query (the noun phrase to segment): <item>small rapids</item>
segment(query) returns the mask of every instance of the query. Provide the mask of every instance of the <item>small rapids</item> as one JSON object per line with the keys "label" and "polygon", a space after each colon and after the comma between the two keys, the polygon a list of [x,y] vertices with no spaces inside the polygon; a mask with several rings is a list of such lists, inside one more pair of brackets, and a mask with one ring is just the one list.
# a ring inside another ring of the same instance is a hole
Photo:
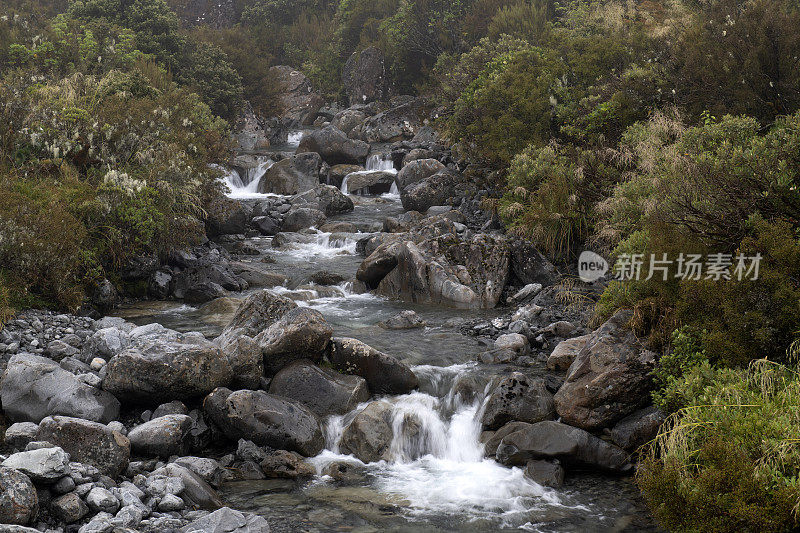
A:
{"label": "small rapids", "polygon": [[261,179],[270,167],[274,164],[274,160],[264,157],[261,157],[256,167],[247,170],[244,179],[236,169],[226,169],[219,167],[224,173],[222,180],[230,191],[227,196],[233,199],[254,199],[271,197],[275,196],[274,194],[262,193],[258,193],[258,186]]}

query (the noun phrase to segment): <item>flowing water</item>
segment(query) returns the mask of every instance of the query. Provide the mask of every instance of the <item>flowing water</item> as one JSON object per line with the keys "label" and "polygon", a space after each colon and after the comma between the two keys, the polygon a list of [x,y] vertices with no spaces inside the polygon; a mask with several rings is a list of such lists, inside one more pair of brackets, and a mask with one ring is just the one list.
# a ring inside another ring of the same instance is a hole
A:
{"label": "flowing water", "polygon": [[[454,326],[461,319],[498,316],[499,311],[464,311],[396,302],[371,294],[355,293],[349,281],[333,287],[307,285],[308,275],[324,270],[351,280],[362,259],[355,251],[355,243],[386,217],[403,212],[395,194],[379,196],[353,196],[355,211],[331,219],[353,223],[361,232],[353,234],[334,234],[310,231],[283,248],[272,248],[271,237],[248,238],[248,242],[273,259],[272,269],[290,279],[286,286],[272,289],[321,312],[332,325],[335,335],[355,337],[410,364],[421,381],[419,390],[407,395],[381,398],[390,406],[394,435],[388,460],[367,464],[339,452],[342,431],[365,405],[343,416],[334,416],[324,421],[326,450],[311,460],[319,475],[310,481],[268,480],[229,483],[222,488],[223,495],[233,507],[266,515],[274,531],[428,532],[483,531],[638,531],[655,529],[630,479],[570,473],[563,489],[547,489],[525,478],[521,469],[504,467],[485,457],[480,439],[480,412],[492,376],[506,371],[501,367],[476,364],[476,355],[487,348],[479,340],[460,334]],[[210,337],[218,334],[231,315],[172,302],[142,302],[121,310],[120,315],[140,324],[156,321],[178,330],[198,330]],[[427,323],[426,328],[396,331],[382,329],[377,323],[405,309],[414,309]],[[252,197],[248,184],[233,172],[226,177],[234,198]],[[337,481],[323,474],[331,463],[344,464],[354,476]],[[386,156],[369,159],[368,167],[389,169]]]}

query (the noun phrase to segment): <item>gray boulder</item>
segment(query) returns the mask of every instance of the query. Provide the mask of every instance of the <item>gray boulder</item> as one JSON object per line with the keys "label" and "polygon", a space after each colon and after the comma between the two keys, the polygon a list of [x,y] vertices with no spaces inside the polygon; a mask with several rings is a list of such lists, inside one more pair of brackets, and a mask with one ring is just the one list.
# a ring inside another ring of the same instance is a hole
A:
{"label": "gray boulder", "polygon": [[431,206],[452,205],[452,199],[462,195],[466,182],[462,175],[448,169],[444,169],[426,178],[411,184],[400,190],[401,201],[404,209],[408,211],[413,210],[425,213]]}
{"label": "gray boulder", "polygon": [[365,104],[386,99],[387,93],[387,83],[385,63],[383,53],[377,48],[372,46],[363,50],[354,52],[343,66],[342,79],[344,89],[349,101],[350,105],[359,104]]}
{"label": "gray boulder", "polygon": [[345,133],[331,125],[324,128],[307,133],[303,137],[297,149],[297,154],[310,152],[319,154],[325,162],[331,165],[340,164],[363,164],[366,160],[370,147],[366,142],[350,139]]}
{"label": "gray boulder", "polygon": [[111,477],[115,477],[124,472],[128,467],[130,455],[130,442],[127,437],[103,424],[69,417],[53,416],[44,419],[40,424],[37,436],[38,440],[51,442],[65,450],[73,461],[90,465],[96,468],[103,474]]}
{"label": "gray boulder", "polygon": [[542,421],[506,435],[498,445],[496,456],[498,461],[506,465],[523,465],[533,459],[558,459],[566,466],[593,467],[612,472],[629,472],[632,467],[627,453],[619,447],[604,441],[579,428],[553,421]]}
{"label": "gray boulder", "polygon": [[655,406],[650,406],[637,411],[619,421],[611,431],[611,437],[613,442],[624,449],[632,451],[649,442],[656,437],[661,426],[666,419],[666,414]]}
{"label": "gray boulder", "polygon": [[38,424],[31,422],[19,422],[13,424],[6,429],[4,440],[5,444],[16,450],[23,450],[28,443],[36,440],[36,435],[39,428]]}
{"label": "gray boulder", "polygon": [[357,109],[346,109],[336,114],[332,120],[331,125],[340,130],[347,135],[357,126],[364,122],[368,116],[364,112]]}
{"label": "gray boulder", "polygon": [[198,519],[183,527],[178,531],[181,533],[269,533],[270,529],[266,520],[260,516],[248,513],[243,513],[227,507],[224,507],[203,517]]}
{"label": "gray boulder", "polygon": [[391,330],[401,330],[421,328],[426,326],[426,323],[418,314],[411,310],[404,310],[399,314],[379,323],[379,326]]}
{"label": "gray boulder", "polygon": [[321,417],[333,414],[344,414],[352,410],[359,404],[369,399],[369,392],[366,381],[362,377],[340,374],[331,370],[319,367],[306,360],[300,360],[292,363],[280,370],[270,382],[269,393],[285,397],[301,402],[317,415]]}
{"label": "gray boulder", "polygon": [[218,509],[223,506],[222,500],[217,492],[200,476],[191,470],[177,463],[170,463],[159,469],[154,470],[151,476],[158,477],[164,477],[170,480],[177,480],[182,489],[179,493],[181,498],[189,505],[203,509],[212,511]]}
{"label": "gray boulder", "polygon": [[312,124],[320,109],[324,104],[324,99],[314,91],[310,80],[302,73],[289,66],[279,65],[269,68],[269,75],[279,89],[277,96],[277,100],[280,110],[280,116],[284,123],[300,125],[308,125]]}
{"label": "gray boulder", "polygon": [[488,396],[481,421],[484,426],[490,429],[497,429],[509,422],[515,421],[533,423],[555,418],[553,395],[547,390],[544,380],[531,378],[519,372],[514,372],[501,380]]}
{"label": "gray boulder", "polygon": [[299,359],[309,359],[315,362],[319,361],[332,336],[332,329],[320,312],[309,308],[296,308],[289,311],[276,322],[260,333],[254,339],[260,348],[264,359],[264,368],[266,375],[272,376],[289,363]]}
{"label": "gray boulder", "polygon": [[89,513],[89,509],[85,502],[75,492],[71,492],[52,500],[50,505],[51,511],[60,521],[71,524],[78,521]]}
{"label": "gray boulder", "polygon": [[395,179],[395,174],[391,172],[378,170],[372,171],[360,171],[349,174],[344,178],[347,191],[350,195],[362,189],[369,189],[378,186],[383,186],[379,189],[370,191],[371,192],[380,193],[381,191],[388,192]]}
{"label": "gray boulder", "polygon": [[547,360],[547,367],[551,370],[567,370],[571,365],[580,351],[584,348],[591,335],[584,335],[562,341],[556,346],[550,355]]}
{"label": "gray boulder", "polygon": [[300,193],[313,188],[319,184],[319,175],[322,164],[322,159],[318,153],[310,152],[297,154],[277,162],[270,167],[260,179],[258,186],[258,192],[291,195]]}
{"label": "gray boulder", "polygon": [[429,109],[426,100],[419,98],[379,113],[367,119],[362,123],[353,128],[349,134],[350,138],[359,139],[371,143],[392,142],[412,137],[419,131],[423,124],[424,117],[428,114]]}
{"label": "gray boulder", "polygon": [[10,468],[0,467],[0,524],[7,524],[26,525],[32,523],[37,518],[39,507],[39,502],[36,489],[28,476],[17,470]]}
{"label": "gray boulder", "polygon": [[286,232],[295,232],[312,227],[318,227],[324,224],[327,219],[325,213],[319,210],[305,207],[293,207],[286,215],[281,224],[281,231]]}
{"label": "gray boulder", "polygon": [[95,512],[104,512],[112,514],[116,513],[120,506],[118,499],[108,490],[102,487],[97,486],[92,488],[86,496],[86,502],[91,510]]}
{"label": "gray boulder", "polygon": [[82,349],[82,360],[87,363],[96,357],[100,357],[106,360],[108,360],[119,353],[130,345],[130,339],[128,333],[116,327],[109,327],[96,330],[85,342]]}
{"label": "gray boulder", "polygon": [[339,446],[341,452],[352,454],[364,463],[374,462],[391,459],[390,449],[393,436],[392,425],[392,409],[390,404],[384,401],[376,401],[370,403],[360,412],[354,418],[343,432]]}
{"label": "gray boulder", "polygon": [[395,181],[399,190],[403,190],[409,186],[419,182],[445,169],[445,165],[435,159],[418,159],[409,162],[402,167],[395,177]]}
{"label": "gray boulder", "polygon": [[554,460],[532,460],[527,463],[524,473],[526,477],[541,485],[555,488],[559,488],[563,485],[565,472],[559,461],[556,459]]}
{"label": "gray boulder", "polygon": [[28,421],[37,423],[47,416],[57,414],[76,417],[106,423],[115,419],[119,416],[120,403],[113,395],[83,382],[75,375],[63,369],[56,363],[49,359],[31,354],[16,354],[10,359],[0,385],[0,398],[6,416],[14,421]]}
{"label": "gray boulder", "polygon": [[655,354],[644,347],[631,329],[627,325],[632,315],[631,311],[623,310],[618,312],[592,334],[578,354],[569,369],[564,383],[555,396],[556,410],[564,422],[590,431],[594,431],[610,426],[648,403],[653,386],[651,373],[655,363]]}
{"label": "gray boulder", "polygon": [[221,196],[212,200],[206,210],[206,230],[209,237],[213,237],[221,235],[238,234],[245,234],[248,228],[250,219],[250,211],[244,203]]}
{"label": "gray boulder", "polygon": [[331,185],[320,184],[314,188],[294,196],[290,200],[293,205],[312,208],[321,211],[327,216],[331,216],[348,212],[353,211],[354,207],[353,201],[349,197],[342,193],[340,189]]}
{"label": "gray boulder", "polygon": [[52,484],[62,477],[70,473],[69,456],[64,450],[58,447],[46,447],[13,454],[3,461],[0,466],[18,470],[28,476],[32,481]]}
{"label": "gray boulder", "polygon": [[169,329],[152,335],[141,337],[134,341],[135,346],[124,351],[110,360],[107,365],[107,373],[102,388],[124,401],[146,404],[157,404],[165,401],[190,399],[207,394],[216,387],[228,385],[233,377],[232,366],[219,347],[199,333],[180,334]]}
{"label": "gray boulder", "polygon": [[128,434],[133,451],[141,455],[167,458],[173,455],[185,455],[190,447],[190,434],[193,424],[192,418],[184,414],[172,414],[155,418],[130,430]]}
{"label": "gray boulder", "polygon": [[224,388],[219,388],[207,396],[203,405],[204,411],[222,430],[227,437],[236,440],[243,438],[259,444],[297,452],[307,456],[317,455],[322,449],[324,444],[319,421],[315,414],[298,402],[261,391],[242,390],[234,392]]}
{"label": "gray boulder", "polygon": [[365,379],[372,394],[405,394],[415,389],[420,385],[418,379],[408,366],[395,358],[379,351],[358,340],[350,338],[333,338],[328,357],[334,368],[340,372],[360,376]]}

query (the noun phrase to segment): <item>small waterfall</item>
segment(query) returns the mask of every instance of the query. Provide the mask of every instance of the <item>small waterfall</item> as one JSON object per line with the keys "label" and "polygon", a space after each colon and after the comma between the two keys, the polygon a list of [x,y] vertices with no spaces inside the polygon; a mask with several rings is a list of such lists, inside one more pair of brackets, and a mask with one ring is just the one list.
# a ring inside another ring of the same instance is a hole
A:
{"label": "small waterfall", "polygon": [[288,132],[287,139],[287,145],[295,147],[299,146],[301,140],[305,132],[301,130],[296,131]]}
{"label": "small waterfall", "polygon": [[223,181],[230,191],[227,196],[233,199],[264,198],[275,195],[259,193],[258,188],[260,180],[266,172],[274,163],[272,159],[263,156],[258,158],[256,166],[247,169],[244,179],[236,169],[229,169],[216,165],[213,166],[223,172]]}
{"label": "small waterfall", "polygon": [[378,154],[373,154],[368,157],[366,164],[366,171],[382,171],[386,172],[397,173],[390,155],[385,153],[380,153]]}
{"label": "small waterfall", "polygon": [[340,187],[341,192],[346,195],[349,194],[348,190],[347,185],[349,174],[343,178],[342,183]]}

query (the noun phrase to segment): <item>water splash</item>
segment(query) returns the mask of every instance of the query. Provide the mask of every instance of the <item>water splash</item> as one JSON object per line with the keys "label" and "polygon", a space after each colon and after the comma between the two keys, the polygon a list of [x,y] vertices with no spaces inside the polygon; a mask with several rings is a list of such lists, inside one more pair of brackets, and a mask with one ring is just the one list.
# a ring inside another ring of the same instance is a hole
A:
{"label": "water splash", "polygon": [[305,132],[301,130],[296,131],[292,131],[288,133],[287,138],[287,145],[295,147],[299,146],[303,136],[304,136]]}
{"label": "water splash", "polygon": [[216,165],[213,166],[222,171],[223,175],[222,180],[229,190],[227,197],[234,199],[252,199],[274,197],[279,195],[268,193],[258,193],[258,186],[261,179],[270,167],[274,164],[273,160],[266,157],[259,157],[257,165],[247,170],[244,179],[236,169],[229,169]]}

